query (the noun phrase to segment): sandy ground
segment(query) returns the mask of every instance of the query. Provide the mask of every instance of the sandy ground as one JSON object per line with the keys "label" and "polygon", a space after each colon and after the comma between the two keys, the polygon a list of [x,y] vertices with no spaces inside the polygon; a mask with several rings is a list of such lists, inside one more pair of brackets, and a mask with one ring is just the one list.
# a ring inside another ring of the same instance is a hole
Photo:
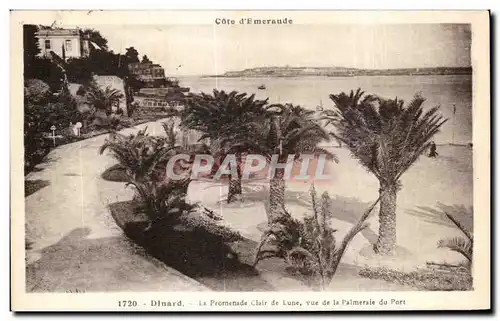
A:
{"label": "sandy ground", "polygon": [[[50,184],[26,198],[26,219],[27,239],[32,242],[32,249],[27,251],[27,290],[42,291],[68,291],[76,289],[87,291],[163,290],[192,291],[208,290],[202,285],[159,263],[130,242],[116,225],[106,208],[109,203],[131,199],[132,191],[124,188],[124,184],[104,181],[99,174],[116,162],[108,156],[100,156],[97,152],[106,135],[56,148],[48,157],[52,160],[41,166],[42,170],[28,174],[27,180],[46,180]],[[381,259],[371,253],[370,244],[376,241],[378,228],[377,211],[369,218],[370,227],[353,240],[343,260],[344,265],[357,268],[367,265],[383,265],[402,270],[411,270],[428,262],[455,263],[463,261],[461,256],[448,250],[435,248],[440,238],[461,234],[439,213],[443,207],[472,206],[472,151],[464,147],[441,146],[437,149],[441,156],[435,160],[423,156],[402,178],[403,188],[398,195],[398,244],[401,255],[394,259]],[[244,196],[242,202],[226,205],[227,183],[199,180],[190,184],[188,198],[215,210],[223,216],[225,223],[252,240],[259,241],[267,221],[266,215],[269,184],[265,181],[251,181],[244,184]],[[334,225],[340,238],[377,196],[379,182],[352,158],[346,149],[332,148],[341,163],[333,165],[335,178],[331,181],[316,184],[317,193],[327,190],[332,198],[335,211]],[[356,273],[340,270],[330,286],[332,290],[404,290],[409,288],[392,285],[386,282],[355,277]],[[299,217],[310,212],[309,183],[288,183],[286,197],[286,206],[294,216]],[[266,280],[277,290],[308,290],[302,285],[264,263],[261,269],[261,277]],[[164,135],[159,121],[123,131],[134,132],[147,126],[149,134]]]}
{"label": "sandy ground", "polygon": [[[423,155],[402,178],[403,189],[398,193],[397,208],[397,230],[398,256],[394,258],[381,258],[373,254],[370,245],[377,241],[378,227],[378,207],[372,214],[368,221],[370,226],[353,240],[342,262],[359,266],[385,266],[400,270],[407,271],[424,266],[428,262],[457,264],[465,260],[460,254],[444,249],[439,249],[435,246],[440,239],[462,234],[441,214],[444,209],[462,214],[461,208],[472,210],[472,149],[460,146],[439,146],[439,157],[434,160]],[[333,226],[339,230],[338,234],[339,238],[353,225],[364,211],[378,196],[378,182],[376,178],[359,165],[356,160],[352,159],[348,150],[337,148],[330,148],[338,157],[340,163],[332,165],[334,180],[314,183],[319,195],[326,190],[332,199],[334,214]],[[191,184],[188,194],[192,201],[198,201],[220,212],[229,225],[240,231],[244,236],[257,241],[266,225],[266,217],[269,184],[265,180],[245,182],[243,199],[240,203],[228,204],[224,202],[227,195],[227,184],[221,183],[198,181]],[[294,216],[299,217],[311,212],[309,189],[311,183],[287,182],[286,206]],[[465,217],[465,221],[472,221],[472,217]]]}
{"label": "sandy ground", "polygon": [[124,189],[124,184],[104,181],[100,176],[105,169],[116,162],[108,156],[98,155],[98,149],[106,137],[105,135],[58,147],[49,154],[50,161],[40,166],[41,170],[30,173],[25,179],[47,181],[48,185],[25,198],[26,238],[31,243],[31,248],[26,253],[26,281],[27,291],[47,291],[52,292],[87,291],[207,291],[206,287],[145,254],[141,249],[130,242],[116,225],[107,208],[108,203],[131,199],[132,191]]}

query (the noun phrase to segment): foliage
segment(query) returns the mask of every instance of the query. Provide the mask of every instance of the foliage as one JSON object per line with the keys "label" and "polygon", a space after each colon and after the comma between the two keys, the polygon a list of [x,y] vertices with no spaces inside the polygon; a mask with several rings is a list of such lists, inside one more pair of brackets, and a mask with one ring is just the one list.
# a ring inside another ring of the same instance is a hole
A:
{"label": "foliage", "polygon": [[43,81],[48,84],[52,92],[55,93],[63,89],[63,82],[64,76],[63,72],[60,67],[49,59],[37,57],[35,57],[32,61],[30,65],[30,69],[26,71],[24,79],[39,79]]}
{"label": "foliage", "polygon": [[135,62],[139,62],[139,54],[137,50],[133,47],[128,47],[130,48],[126,48],[126,51],[125,56],[128,62],[130,63]]}
{"label": "foliage", "polygon": [[441,240],[437,243],[439,248],[447,248],[451,250],[459,253],[466,257],[469,262],[472,262],[473,252],[473,236],[471,232],[451,214],[447,212],[443,212],[446,216],[465,236],[465,238],[460,236],[455,237]]}
{"label": "foliage", "polygon": [[[333,216],[331,209],[331,201],[327,192],[323,193],[322,198],[318,201],[314,185],[311,190],[311,194],[313,215],[304,217],[300,222],[289,215],[281,217],[264,232],[256,253],[255,266],[260,260],[271,257],[281,257],[291,266],[293,270],[304,276],[310,276],[314,278],[318,278],[323,289],[330,283],[349,244],[356,235],[366,227],[365,220],[378,201],[373,204],[361,218],[359,222],[349,230],[340,244],[338,244],[334,235],[337,230],[331,228],[331,220]],[[271,250],[261,250],[265,244],[274,245]]]}
{"label": "foliage", "polygon": [[136,76],[132,75],[131,74],[128,78],[128,84],[132,89],[134,92],[138,92],[141,88],[145,88],[146,86],[146,82],[143,81],[136,78]]}
{"label": "foliage", "polygon": [[[238,148],[262,155],[270,162],[272,155],[278,155],[278,163],[286,163],[291,155],[295,159],[299,158],[302,153],[319,155],[323,154],[330,160],[339,161],[332,153],[318,146],[323,141],[327,141],[331,138],[314,116],[314,112],[301,107],[290,104],[278,105],[267,106],[265,113],[253,122],[245,122],[241,131],[228,130],[221,144],[230,150]],[[278,169],[271,180],[270,189],[270,207],[268,219],[269,223],[280,216],[286,215],[284,198],[285,182],[282,177],[284,169]]]}
{"label": "foliage", "polygon": [[49,86],[41,80],[37,79],[26,79],[24,85],[24,92],[25,102],[33,104],[40,104],[47,103],[51,99],[52,93]]}
{"label": "foliage", "polygon": [[87,91],[86,97],[88,103],[94,107],[99,110],[104,110],[107,114],[111,114],[113,107],[119,107],[120,100],[125,96],[118,90],[112,88],[108,86],[103,90],[97,83],[93,81],[90,85]]}
{"label": "foliage", "polygon": [[385,99],[370,95],[366,95],[359,89],[348,94],[342,92],[337,95],[329,95],[335,105],[333,109],[323,111],[323,118],[327,125],[332,124],[335,128],[331,135],[344,144],[358,161],[379,180],[381,200],[379,219],[379,236],[375,249],[376,253],[389,254],[394,252],[396,237],[396,217],[397,193],[401,186],[399,179],[431,145],[431,139],[439,130],[446,120],[438,113],[439,107],[435,107],[424,112],[423,104],[425,99],[418,94],[405,106],[403,101],[397,98],[393,99]]}
{"label": "foliage", "polygon": [[94,69],[93,64],[91,59],[86,57],[82,58],[69,58],[66,63],[65,68],[68,79],[68,81],[74,83],[78,83],[89,84],[92,80],[93,71]]}
{"label": "foliage", "polygon": [[33,72],[35,68],[34,62],[37,56],[40,52],[40,48],[39,48],[37,39],[35,34],[38,30],[38,26],[26,24],[23,27],[23,49],[24,57],[23,55],[24,70],[24,74],[25,78],[34,78]]}
{"label": "foliage", "polygon": [[120,54],[116,54],[112,51],[92,50],[86,62],[90,72],[100,75],[112,75],[117,76],[121,78],[128,76],[128,61],[126,56]]}
{"label": "foliage", "polygon": [[337,161],[336,156],[317,145],[323,141],[328,141],[330,137],[320,124],[314,117],[314,111],[308,110],[298,105],[286,104],[284,105],[278,104],[268,106],[263,117],[258,118],[253,122],[245,122],[243,128],[251,134],[244,137],[238,132],[233,133],[227,132],[227,136],[223,142],[225,144],[230,144],[231,140],[241,140],[235,146],[244,146],[246,150],[259,153],[269,159],[274,154],[279,154],[279,162],[284,162],[290,155],[294,155],[297,159],[301,153],[320,154],[324,154],[329,158]]}
{"label": "foliage", "polygon": [[195,207],[185,202],[185,196],[187,191],[187,187],[190,181],[188,177],[183,180],[174,181],[166,179],[163,175],[168,160],[177,153],[176,150],[168,146],[164,138],[147,135],[147,128],[136,133],[128,136],[117,133],[111,133],[99,150],[101,154],[106,150],[111,151],[111,155],[115,158],[124,169],[127,177],[127,185],[131,185],[135,188],[137,195],[143,204],[143,209],[149,219],[149,229],[160,220],[165,221],[176,220],[182,213],[191,211]]}
{"label": "foliage", "polygon": [[154,176],[158,167],[166,164],[171,154],[171,148],[165,146],[164,140],[159,137],[151,136],[146,133],[147,127],[136,134],[131,134],[127,136],[115,132],[111,133],[99,150],[100,155],[104,153],[104,151],[109,150],[113,156],[125,170],[130,179],[136,181],[142,181],[150,178],[157,180]]}
{"label": "foliage", "polygon": [[220,140],[222,135],[225,135],[233,130],[238,132],[242,132],[246,125],[259,119],[266,113],[267,108],[267,100],[256,100],[254,95],[249,96],[245,93],[239,93],[235,91],[228,93],[214,89],[213,94],[209,95],[204,93],[193,95],[187,102],[186,108],[181,114],[182,125],[188,129],[199,131],[203,134],[200,141],[206,138],[213,140]]}
{"label": "foliage", "polygon": [[166,136],[166,140],[167,146],[172,147],[172,148],[176,146],[178,138],[178,134],[175,129],[175,125],[174,121],[171,119],[162,123],[162,126],[165,132]]}
{"label": "foliage", "polygon": [[127,113],[128,117],[132,117],[139,106],[140,105],[136,102],[132,102],[128,107],[127,109]]}
{"label": "foliage", "polygon": [[149,58],[146,56],[148,55],[144,55],[142,58],[141,64],[142,63],[151,63],[151,59],[150,61]]}
{"label": "foliage", "polygon": [[101,48],[107,52],[108,48],[107,43],[108,43],[107,39],[102,36],[98,30],[92,29],[82,29],[84,30],[80,30],[80,34],[84,40],[85,39],[86,39],[96,44]]}
{"label": "foliage", "polygon": [[130,179],[127,185],[134,186],[138,195],[143,204],[142,209],[149,219],[149,225],[147,229],[152,227],[160,221],[164,222],[171,222],[170,225],[175,223],[183,213],[192,211],[198,206],[186,203],[186,185],[189,180],[177,181],[156,181],[152,179],[144,179],[140,181],[135,179]]}
{"label": "foliage", "polygon": [[438,113],[439,107],[433,107],[424,113],[423,104],[425,99],[418,94],[404,107],[404,101],[397,98],[393,99],[385,99],[365,94],[359,89],[355,92],[351,91],[349,95],[343,92],[337,95],[330,95],[330,99],[336,104],[334,109],[324,111],[324,118],[328,124],[333,124],[337,131],[330,134],[346,145],[357,160],[372,173],[376,176],[383,186],[397,186],[400,177],[418,158],[430,145],[430,140],[439,130],[446,120]]}
{"label": "foliage", "polygon": [[53,125],[57,127],[56,134],[61,133],[65,134],[64,130],[68,128],[70,122],[75,122],[79,120],[80,116],[76,108],[76,104],[67,91],[61,91],[58,96],[53,96],[47,84],[40,80],[32,79],[26,79],[24,86],[24,137],[25,159],[25,171],[29,171],[36,165],[41,162],[53,146],[51,141],[44,136],[51,131],[50,128]]}
{"label": "foliage", "polygon": [[472,276],[469,270],[464,268],[456,268],[449,271],[441,271],[433,269],[424,269],[408,272],[397,271],[382,267],[363,267],[359,273],[360,276],[371,279],[379,279],[391,282],[414,287],[420,290],[433,291],[467,291],[472,290]]}
{"label": "foliage", "polygon": [[[214,89],[211,95],[203,93],[191,96],[187,101],[186,107],[181,114],[181,119],[182,127],[186,130],[194,130],[202,133],[199,142],[209,138],[211,144],[212,154],[216,157],[224,158],[228,154],[237,154],[238,161],[240,161],[242,153],[249,152],[248,145],[243,142],[250,141],[255,132],[249,131],[248,124],[258,122],[259,119],[263,120],[267,113],[267,100],[257,100],[253,94],[249,96],[245,93],[239,93],[235,91],[228,93]],[[227,198],[228,202],[235,200],[234,196],[241,193],[241,177],[238,173],[235,177],[231,176],[229,193]],[[239,174],[240,169],[240,162],[239,162],[236,169]]]}

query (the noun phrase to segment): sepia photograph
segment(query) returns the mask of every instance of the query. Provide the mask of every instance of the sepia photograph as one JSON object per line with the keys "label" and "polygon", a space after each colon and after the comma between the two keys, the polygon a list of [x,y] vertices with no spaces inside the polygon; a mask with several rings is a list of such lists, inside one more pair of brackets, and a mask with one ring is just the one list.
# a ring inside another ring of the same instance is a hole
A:
{"label": "sepia photograph", "polygon": [[85,309],[178,311],[325,310],[490,309],[489,111],[489,12],[262,12],[256,11],[190,12],[12,11],[11,15],[12,43],[17,43],[11,75],[17,116],[12,119],[13,148],[11,157],[13,181],[11,223],[14,310],[57,308],[57,300],[67,300],[66,309]]}

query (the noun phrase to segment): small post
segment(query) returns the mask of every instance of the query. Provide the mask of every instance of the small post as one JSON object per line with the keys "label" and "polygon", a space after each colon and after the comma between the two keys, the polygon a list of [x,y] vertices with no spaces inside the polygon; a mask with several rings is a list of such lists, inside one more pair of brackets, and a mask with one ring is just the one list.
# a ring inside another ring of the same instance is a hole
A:
{"label": "small post", "polygon": [[53,145],[55,148],[56,144],[55,139],[55,134],[56,126],[54,125],[53,124],[50,128],[50,129],[52,132]]}

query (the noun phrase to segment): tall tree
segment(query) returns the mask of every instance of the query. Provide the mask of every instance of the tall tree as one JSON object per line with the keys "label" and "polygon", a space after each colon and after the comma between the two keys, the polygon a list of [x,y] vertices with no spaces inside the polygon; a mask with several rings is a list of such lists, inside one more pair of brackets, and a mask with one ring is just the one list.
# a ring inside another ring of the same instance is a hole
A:
{"label": "tall tree", "polygon": [[[181,116],[183,127],[189,129],[198,131],[202,133],[200,141],[207,138],[210,139],[212,152],[222,159],[228,154],[235,154],[237,158],[237,162],[240,163],[242,154],[248,151],[248,146],[241,143],[248,141],[255,133],[248,131],[248,124],[253,122],[258,118],[262,118],[266,112],[267,100],[257,100],[253,94],[249,96],[245,93],[219,91],[214,89],[213,94],[210,95],[203,93],[194,96],[188,100],[186,108]],[[241,181],[240,166],[238,165],[236,169],[239,175],[230,175],[229,190],[227,201],[231,202],[236,199],[236,196],[241,194]]]}
{"label": "tall tree", "polygon": [[142,59],[141,63],[151,63],[151,62],[148,57],[147,55],[144,55]]}
{"label": "tall tree", "polygon": [[324,117],[328,124],[334,124],[336,131],[332,135],[345,144],[353,156],[366,168],[378,178],[380,189],[379,236],[375,247],[375,251],[382,254],[390,254],[394,253],[396,242],[396,213],[397,193],[401,187],[400,178],[429,146],[432,138],[446,120],[438,112],[439,107],[430,108],[427,112],[423,108],[424,98],[417,95],[405,106],[403,101],[399,99],[385,99],[365,94],[359,88],[356,92],[344,93],[329,96],[336,106],[332,110],[324,110]]}
{"label": "tall tree", "polygon": [[[263,156],[270,162],[273,156],[277,157],[277,162],[283,164],[287,162],[290,156],[296,161],[303,153],[319,155],[323,154],[329,159],[337,161],[335,155],[317,145],[331,138],[328,134],[314,117],[315,112],[302,107],[289,104],[281,105],[269,105],[266,118],[257,118],[257,121],[245,123],[246,131],[253,134],[245,138],[236,132],[226,137],[226,142],[234,141],[253,153],[257,153]],[[285,195],[286,185],[283,168],[277,168],[274,175],[270,179],[268,223],[272,224],[278,221],[288,214],[285,208]]]}
{"label": "tall tree", "polygon": [[137,50],[133,47],[128,47],[130,48],[126,48],[126,50],[125,57],[127,58],[127,62],[130,63],[139,62],[139,54]]}
{"label": "tall tree", "polygon": [[102,36],[100,32],[98,30],[92,29],[85,29],[80,31],[80,35],[85,39],[89,40],[97,45],[103,50],[107,51],[108,49],[108,40]]}
{"label": "tall tree", "polygon": [[98,110],[104,111],[108,114],[111,114],[113,107],[118,107],[120,101],[124,96],[119,90],[113,89],[109,86],[103,89],[96,83],[92,82],[89,87],[86,96],[88,103]]}
{"label": "tall tree", "polygon": [[38,27],[34,25],[23,25],[23,37],[24,71],[25,78],[33,78],[34,70],[33,71],[36,57],[40,52],[40,50],[36,36],[36,32],[38,31]]}

